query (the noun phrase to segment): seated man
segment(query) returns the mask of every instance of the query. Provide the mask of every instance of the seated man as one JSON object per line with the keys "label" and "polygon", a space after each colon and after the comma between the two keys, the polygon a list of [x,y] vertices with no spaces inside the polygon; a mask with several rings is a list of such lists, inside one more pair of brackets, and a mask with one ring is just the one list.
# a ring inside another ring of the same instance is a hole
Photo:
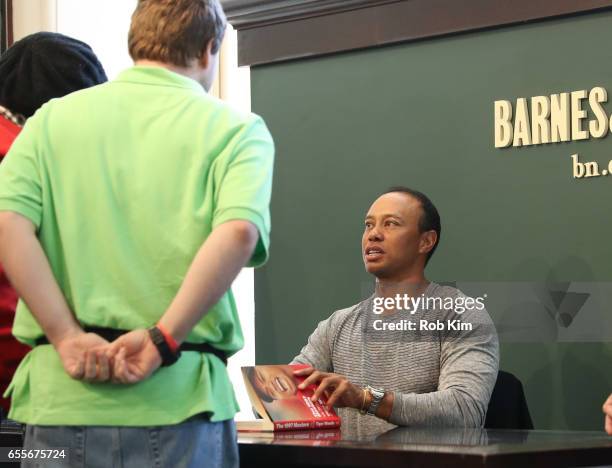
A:
{"label": "seated man", "polygon": [[437,209],[424,194],[404,187],[397,187],[389,190],[374,202],[367,213],[362,241],[362,253],[366,271],[376,277],[375,294],[359,304],[337,311],[320,323],[292,364],[309,364],[310,368],[295,371],[296,375],[308,376],[301,386],[318,383],[313,400],[326,393],[329,406],[337,406],[344,426],[391,428],[391,424],[405,426],[450,426],[481,427],[484,423],[488,404],[498,373],[499,354],[497,334],[481,298],[469,298],[455,288],[428,281],[424,274],[425,267],[439,243],[441,225]]}

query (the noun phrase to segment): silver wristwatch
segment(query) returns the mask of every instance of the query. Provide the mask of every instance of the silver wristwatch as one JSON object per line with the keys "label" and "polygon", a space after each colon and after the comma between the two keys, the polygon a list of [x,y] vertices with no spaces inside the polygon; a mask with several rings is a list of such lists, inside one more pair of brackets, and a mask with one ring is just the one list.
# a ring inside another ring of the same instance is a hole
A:
{"label": "silver wristwatch", "polygon": [[375,415],[378,407],[383,399],[385,394],[384,390],[374,388],[368,385],[366,388],[370,392],[372,396],[372,400],[366,412],[366,413],[371,415]]}

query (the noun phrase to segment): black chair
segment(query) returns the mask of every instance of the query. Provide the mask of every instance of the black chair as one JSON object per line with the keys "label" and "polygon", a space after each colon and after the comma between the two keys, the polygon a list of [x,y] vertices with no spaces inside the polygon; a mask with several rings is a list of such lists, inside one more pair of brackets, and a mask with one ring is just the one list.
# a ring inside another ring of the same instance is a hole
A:
{"label": "black chair", "polygon": [[523,389],[522,383],[513,374],[499,370],[495,386],[489,404],[485,424],[485,428],[492,429],[522,429],[526,430],[534,428]]}

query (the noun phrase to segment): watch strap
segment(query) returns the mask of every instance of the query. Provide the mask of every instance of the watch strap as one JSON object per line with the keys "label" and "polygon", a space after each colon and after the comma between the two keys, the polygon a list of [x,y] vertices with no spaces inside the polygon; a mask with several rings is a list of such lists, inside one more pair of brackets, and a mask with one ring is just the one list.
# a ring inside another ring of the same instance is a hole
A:
{"label": "watch strap", "polygon": [[384,390],[380,389],[372,388],[374,387],[366,386],[367,390],[369,391],[372,396],[371,402],[366,412],[366,413],[371,415],[375,415],[378,408],[383,399],[385,394]]}
{"label": "watch strap", "polygon": [[181,354],[179,350],[174,353],[166,340],[164,335],[158,327],[155,326],[148,329],[149,334],[151,339],[153,343],[156,347],[159,353],[162,360],[161,366],[169,366],[175,363],[179,358]]}

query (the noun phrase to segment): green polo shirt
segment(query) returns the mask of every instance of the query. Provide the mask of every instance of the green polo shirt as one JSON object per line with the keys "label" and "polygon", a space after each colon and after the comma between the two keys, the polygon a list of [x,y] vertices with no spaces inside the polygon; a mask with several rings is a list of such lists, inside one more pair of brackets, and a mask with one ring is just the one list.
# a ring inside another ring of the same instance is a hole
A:
{"label": "green polo shirt", "polygon": [[[249,265],[259,266],[267,259],[270,229],[269,206],[274,152],[273,141],[263,121],[257,115],[240,113],[207,94],[197,82],[159,67],[134,67],[121,73],[116,80],[48,102],[29,120],[0,167],[0,210],[16,211],[32,221],[56,279],[71,309],[82,325],[129,329],[148,327],[157,322],[174,298],[198,249],[216,226],[229,220],[248,220],[258,228],[260,239]],[[22,362],[7,392],[12,396],[11,418],[29,424],[143,426],[176,424],[197,413],[209,412],[213,422],[232,418],[238,408],[225,366],[216,356],[186,351],[176,365],[159,369],[148,379],[135,385],[97,384],[73,380],[66,374],[52,345],[35,346]],[[187,342],[207,342],[232,355],[244,345],[234,298],[228,291],[194,328]],[[43,332],[22,300],[17,309],[13,332],[21,342],[32,344]]]}

